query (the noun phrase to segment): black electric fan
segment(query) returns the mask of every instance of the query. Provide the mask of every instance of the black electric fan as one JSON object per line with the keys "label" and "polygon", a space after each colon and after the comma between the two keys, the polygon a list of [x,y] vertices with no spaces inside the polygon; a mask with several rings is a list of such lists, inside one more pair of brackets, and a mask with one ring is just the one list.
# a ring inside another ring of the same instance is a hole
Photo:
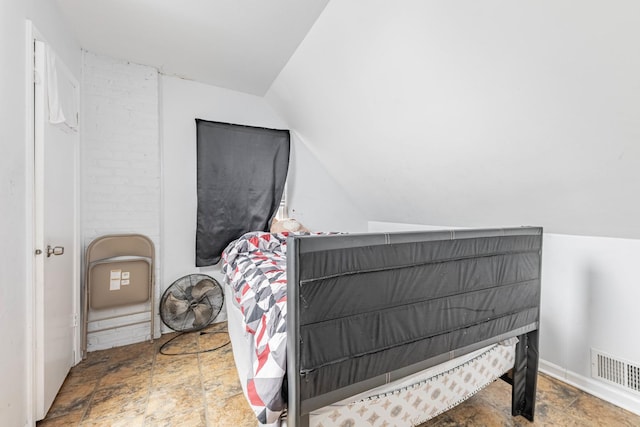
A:
{"label": "black electric fan", "polygon": [[223,307],[223,292],[219,283],[211,277],[203,274],[191,274],[180,278],[171,284],[163,294],[160,303],[160,316],[164,324],[175,331],[182,332],[196,331],[204,328],[212,323]]}

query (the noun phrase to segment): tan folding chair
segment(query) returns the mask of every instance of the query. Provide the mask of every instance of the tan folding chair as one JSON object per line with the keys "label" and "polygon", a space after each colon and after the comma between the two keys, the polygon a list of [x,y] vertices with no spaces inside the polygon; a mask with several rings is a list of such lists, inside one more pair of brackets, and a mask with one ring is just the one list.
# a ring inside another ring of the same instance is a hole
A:
{"label": "tan folding chair", "polygon": [[[154,332],[154,266],[155,252],[153,243],[148,237],[138,234],[123,234],[119,235],[108,235],[97,238],[89,245],[86,252],[82,344],[82,356],[86,358],[88,330],[89,323],[149,312],[149,320],[137,321],[94,330],[90,332],[97,332],[149,322],[150,326],[150,338],[153,342]],[[150,301],[149,310],[142,311],[97,319],[89,321],[89,310],[100,310],[144,303]]]}

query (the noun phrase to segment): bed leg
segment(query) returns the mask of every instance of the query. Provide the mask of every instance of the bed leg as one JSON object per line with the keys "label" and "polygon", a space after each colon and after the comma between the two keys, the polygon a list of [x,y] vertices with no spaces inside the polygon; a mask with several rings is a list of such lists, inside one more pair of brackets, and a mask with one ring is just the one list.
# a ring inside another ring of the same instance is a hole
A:
{"label": "bed leg", "polygon": [[286,423],[287,427],[309,427],[310,423],[310,415],[308,414],[301,415],[296,418],[290,414],[292,413],[288,413],[286,419]]}
{"label": "bed leg", "polygon": [[518,337],[519,341],[516,347],[515,365],[513,369],[512,398],[512,416],[520,415],[530,421],[534,421],[534,416],[536,392],[539,352],[538,347],[538,330],[535,330]]}

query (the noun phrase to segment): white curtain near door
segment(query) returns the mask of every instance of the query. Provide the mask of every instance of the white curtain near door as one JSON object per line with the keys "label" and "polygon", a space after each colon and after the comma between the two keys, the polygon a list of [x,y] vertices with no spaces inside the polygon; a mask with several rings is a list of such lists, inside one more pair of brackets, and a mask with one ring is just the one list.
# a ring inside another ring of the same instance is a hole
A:
{"label": "white curtain near door", "polygon": [[49,113],[48,121],[52,124],[64,124],[69,128],[76,131],[78,127],[78,113],[77,88],[71,80],[67,78],[59,78],[55,54],[48,44],[46,47],[45,53],[46,59],[47,98]]}

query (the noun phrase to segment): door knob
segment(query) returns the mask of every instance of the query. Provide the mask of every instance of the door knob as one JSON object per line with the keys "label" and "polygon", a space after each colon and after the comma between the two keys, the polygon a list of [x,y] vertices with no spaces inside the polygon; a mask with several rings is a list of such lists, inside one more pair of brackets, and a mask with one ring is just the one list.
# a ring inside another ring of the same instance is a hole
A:
{"label": "door knob", "polygon": [[51,245],[47,245],[47,257],[49,257],[52,255],[60,255],[64,254],[64,247],[60,246],[52,247]]}

